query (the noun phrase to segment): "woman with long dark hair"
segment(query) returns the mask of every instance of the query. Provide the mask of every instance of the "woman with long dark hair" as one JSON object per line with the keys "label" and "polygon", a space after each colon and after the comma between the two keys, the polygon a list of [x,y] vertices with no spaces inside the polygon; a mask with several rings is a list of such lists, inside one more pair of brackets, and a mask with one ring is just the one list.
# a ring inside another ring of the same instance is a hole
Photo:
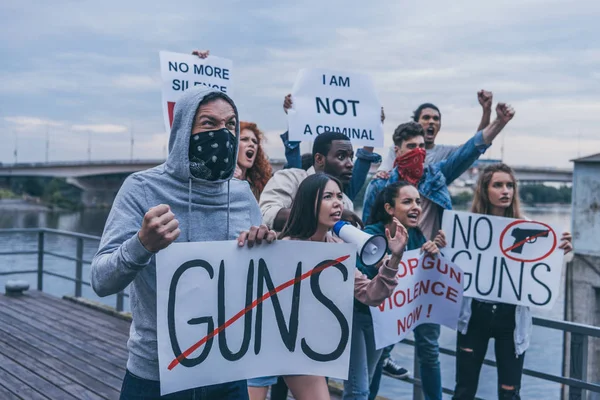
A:
{"label": "woman with long dark hair", "polygon": [[[418,227],[421,211],[421,200],[417,188],[405,181],[399,181],[387,186],[378,194],[372,208],[369,221],[364,231],[373,235],[380,235],[387,230],[395,234],[395,221],[399,221],[402,227],[407,230],[408,236],[406,250],[420,249],[432,255],[439,254],[439,249],[434,241],[428,241]],[[383,363],[388,362],[393,345],[383,349],[375,350],[372,318],[368,306],[355,300],[349,380],[345,381],[343,399],[374,399],[377,393],[382,371]],[[441,387],[437,345],[434,349],[430,349],[433,345],[424,339],[420,333],[427,329],[439,329],[439,325],[423,324],[415,329],[416,350],[420,359],[423,390],[428,399],[437,397],[439,385]],[[377,273],[377,268],[365,266],[358,261],[357,266],[368,278]],[[441,231],[435,241],[444,241],[444,236]]]}
{"label": "woman with long dark hair", "polygon": [[[520,399],[520,390],[525,352],[529,346],[532,328],[532,318],[528,307],[496,302],[479,300],[464,297],[459,319],[456,358],[456,383],[454,400],[474,399],[476,395],[481,367],[491,338],[495,340],[495,352],[498,375],[498,399]],[[472,205],[471,212],[481,214],[520,219],[524,219],[520,206],[517,183],[513,170],[505,164],[495,164],[485,168],[479,177]],[[559,247],[566,254],[572,250],[571,234],[567,232],[562,235]]]}
{"label": "woman with long dark hair", "polygon": [[[343,209],[343,195],[341,183],[336,179],[328,175],[321,173],[309,176],[300,185],[292,206],[289,219],[279,237],[283,240],[298,240],[333,243],[341,243],[340,239],[332,235],[331,230],[336,223],[341,220]],[[379,304],[385,299],[390,296],[397,284],[396,276],[406,243],[407,237],[406,229],[395,219],[395,233],[391,234],[389,228],[385,231],[391,256],[383,262],[373,279],[369,279],[359,271],[355,269],[354,297],[362,303],[374,306]],[[305,399],[310,400],[329,399],[329,393],[325,378],[320,376],[286,376],[285,380],[295,398],[300,400]]]}

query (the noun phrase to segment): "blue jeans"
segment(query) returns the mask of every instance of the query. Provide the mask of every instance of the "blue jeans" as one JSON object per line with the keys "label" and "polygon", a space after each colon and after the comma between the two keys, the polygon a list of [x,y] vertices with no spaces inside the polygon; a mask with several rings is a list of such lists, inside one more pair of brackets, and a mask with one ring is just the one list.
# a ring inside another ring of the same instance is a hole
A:
{"label": "blue jeans", "polygon": [[[422,386],[423,393],[426,400],[442,400],[442,395],[441,372],[439,360],[439,346],[438,341],[440,334],[440,325],[434,324],[423,324],[414,329],[414,333],[416,345],[416,355],[419,361]],[[382,372],[383,361],[390,355],[394,345],[385,348],[376,367],[371,383],[369,400],[373,400],[376,396],[379,389]]]}
{"label": "blue jeans", "polygon": [[160,382],[141,378],[134,375],[126,369],[126,371],[121,390],[120,400],[156,400],[160,399],[171,400],[210,400],[214,399],[225,400],[248,400],[248,393],[246,380],[202,387],[182,391],[163,396],[160,395]]}
{"label": "blue jeans", "polygon": [[423,324],[415,328],[414,332],[416,347],[416,351],[419,362],[423,393],[426,400],[442,400],[442,395],[441,372],[439,358],[439,345],[438,341],[440,334],[440,325],[436,324]]}
{"label": "blue jeans", "polygon": [[375,345],[373,327],[371,315],[363,312],[359,312],[355,310],[353,315],[352,334],[350,354],[350,361],[348,379],[344,383],[343,400],[367,400],[369,397],[369,386],[382,350],[375,350]]}

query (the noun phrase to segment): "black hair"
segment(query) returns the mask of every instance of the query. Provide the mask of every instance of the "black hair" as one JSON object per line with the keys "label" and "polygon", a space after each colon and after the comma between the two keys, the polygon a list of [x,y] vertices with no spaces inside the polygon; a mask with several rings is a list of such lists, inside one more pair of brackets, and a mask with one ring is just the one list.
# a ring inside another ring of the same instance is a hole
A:
{"label": "black hair", "polygon": [[229,103],[236,112],[236,116],[237,114],[236,107],[232,99],[224,93],[220,91],[216,91],[210,93],[205,96],[204,97],[199,104],[198,108],[199,107],[213,101],[218,99],[222,99]]}
{"label": "black hair", "polygon": [[312,166],[314,161],[313,156],[311,153],[306,153],[301,155],[301,168],[306,171],[307,170]]}
{"label": "black hair", "polygon": [[437,111],[441,120],[442,115],[441,112],[438,107],[431,103],[424,103],[420,105],[419,105],[415,111],[413,113],[413,120],[414,122],[418,122],[420,118],[421,113],[423,110],[428,108],[433,109]]}
{"label": "black hair", "polygon": [[387,224],[392,221],[393,217],[386,212],[385,208],[385,204],[389,204],[393,207],[395,207],[395,202],[399,195],[399,190],[403,187],[412,185],[405,181],[398,181],[387,186],[380,192],[378,194],[372,206],[369,218],[368,225],[379,223]]}
{"label": "black hair", "polygon": [[417,136],[424,136],[424,132],[423,128],[419,123],[410,121],[406,123],[400,124],[395,130],[393,134],[393,141],[395,145],[400,147],[404,141]]}
{"label": "black hair", "polygon": [[289,217],[279,237],[281,238],[290,237],[300,239],[307,239],[314,235],[317,230],[322,197],[325,187],[329,181],[333,181],[338,185],[341,191],[343,190],[341,183],[338,179],[324,173],[318,173],[309,176],[302,181],[295,196],[291,209]]}
{"label": "black hair", "polygon": [[317,136],[315,140],[313,146],[312,153],[313,161],[316,154],[321,154],[327,156],[331,147],[332,141],[339,140],[350,140],[347,136],[339,132],[327,131]]}

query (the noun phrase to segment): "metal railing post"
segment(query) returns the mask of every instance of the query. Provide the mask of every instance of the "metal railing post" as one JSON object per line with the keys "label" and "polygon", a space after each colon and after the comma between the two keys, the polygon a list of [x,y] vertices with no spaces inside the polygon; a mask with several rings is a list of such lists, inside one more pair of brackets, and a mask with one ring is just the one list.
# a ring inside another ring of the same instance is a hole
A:
{"label": "metal railing post", "polygon": [[[587,381],[588,344],[588,336],[583,334],[573,332],[571,333],[570,350],[570,377],[578,380]],[[569,400],[581,400],[585,399],[585,392],[582,388],[569,387]]]}
{"label": "metal railing post", "polygon": [[77,243],[76,257],[77,259],[76,264],[76,268],[75,297],[82,297],[82,287],[83,265],[83,253],[84,243],[82,237],[77,238]]}
{"label": "metal railing post", "polygon": [[39,230],[38,233],[38,257],[37,280],[37,291],[43,291],[43,281],[44,247],[44,230]]}
{"label": "metal railing post", "polygon": [[[420,373],[420,365],[416,349],[416,345],[415,344],[414,353],[413,372],[413,376],[415,380],[419,380],[422,384]],[[424,399],[423,395],[422,386],[419,386],[415,384],[413,386],[413,400],[422,400]]]}
{"label": "metal railing post", "polygon": [[116,298],[116,308],[118,312],[119,312],[123,311],[124,307],[124,295],[123,291],[121,291],[117,293]]}

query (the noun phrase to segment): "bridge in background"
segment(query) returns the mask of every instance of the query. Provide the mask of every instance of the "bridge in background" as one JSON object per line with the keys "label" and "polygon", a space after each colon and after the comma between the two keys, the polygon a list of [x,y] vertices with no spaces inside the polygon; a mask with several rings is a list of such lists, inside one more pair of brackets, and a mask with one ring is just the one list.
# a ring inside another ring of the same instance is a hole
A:
{"label": "bridge in background", "polygon": [[[0,178],[21,177],[55,177],[66,178],[69,183],[83,190],[83,203],[88,206],[111,204],[113,199],[127,175],[139,171],[154,167],[165,161],[161,159],[151,159],[149,160],[117,160],[32,163],[0,164]],[[570,183],[573,178],[573,170],[548,167],[518,166],[514,168],[517,178],[520,182],[547,182]],[[476,179],[477,170],[472,168],[461,177],[467,184],[472,180]],[[271,163],[275,171],[280,169],[285,165],[285,160],[272,158]]]}

